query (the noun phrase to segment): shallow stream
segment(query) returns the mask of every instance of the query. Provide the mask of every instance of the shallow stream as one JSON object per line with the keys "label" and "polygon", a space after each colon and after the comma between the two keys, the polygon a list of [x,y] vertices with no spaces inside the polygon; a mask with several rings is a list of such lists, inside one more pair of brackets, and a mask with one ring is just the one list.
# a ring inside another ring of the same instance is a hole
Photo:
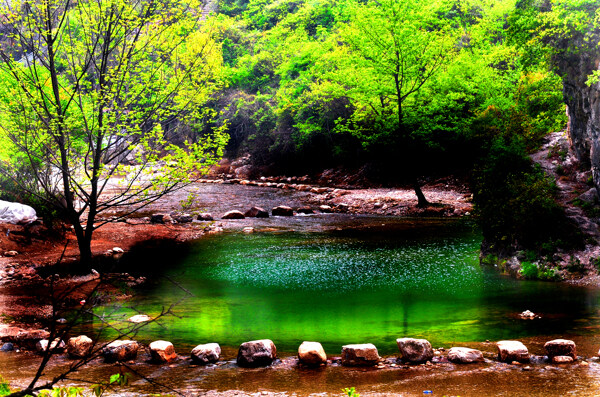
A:
{"label": "shallow stream", "polygon": [[[515,396],[546,395],[600,395],[600,366],[594,358],[600,346],[600,290],[555,283],[513,280],[478,264],[480,235],[471,222],[428,219],[414,220],[373,217],[316,216],[291,218],[287,229],[281,219],[261,221],[255,234],[229,232],[203,237],[182,257],[175,255],[171,260],[144,264],[155,273],[125,306],[109,305],[98,307],[95,312],[117,325],[138,312],[154,316],[177,301],[173,315],[141,329],[135,338],[145,344],[158,339],[170,340],[183,357],[198,343],[219,342],[223,348],[225,365],[209,368],[193,367],[185,359],[168,366],[151,365],[139,358],[134,368],[188,394],[211,391],[239,390],[250,393],[262,391],[301,395],[316,393],[339,396],[341,387],[356,386],[361,395],[422,395],[423,390],[433,390],[435,395],[498,395]],[[590,365],[554,366],[543,363],[533,364],[530,371],[493,361],[471,366],[441,364],[431,367],[372,369],[349,369],[334,365],[315,370],[299,369],[292,358],[302,340],[320,341],[330,356],[339,356],[342,345],[352,343],[374,343],[382,356],[394,357],[397,353],[396,337],[425,337],[436,347],[468,346],[479,348],[491,359],[495,351],[494,340],[521,339],[533,354],[543,355],[543,342],[560,337],[576,340],[579,355],[586,358]],[[247,340],[272,338],[282,360],[270,368],[249,370],[234,365],[237,346]],[[23,380],[38,360],[34,355],[0,354],[0,371],[6,378]],[[105,379],[117,369],[98,361],[81,374],[81,378]],[[126,391],[134,393],[154,390],[140,380]],[[542,316],[534,320],[519,319],[518,313],[528,309]],[[56,358],[50,374],[69,362],[63,358]]]}

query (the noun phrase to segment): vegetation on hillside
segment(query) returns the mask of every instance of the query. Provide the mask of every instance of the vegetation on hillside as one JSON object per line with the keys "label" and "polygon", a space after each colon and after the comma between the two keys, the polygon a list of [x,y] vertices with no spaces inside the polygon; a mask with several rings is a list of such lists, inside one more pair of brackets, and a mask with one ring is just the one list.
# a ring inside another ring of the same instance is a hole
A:
{"label": "vegetation on hillside", "polygon": [[[589,0],[220,0],[217,13],[204,20],[200,14],[201,4],[180,0],[113,0],[97,3],[56,0],[39,4],[25,0],[4,6],[0,98],[2,183],[20,197],[44,203],[77,225],[83,209],[98,213],[100,181],[113,176],[138,175],[135,166],[177,163],[144,189],[133,189],[121,203],[146,201],[148,191],[167,192],[175,179],[186,181],[196,163],[209,164],[219,157],[226,139],[228,156],[249,155],[256,172],[309,174],[328,167],[363,168],[371,179],[413,186],[422,206],[429,204],[419,188],[423,178],[457,172],[472,175],[475,198],[485,237],[506,246],[537,248],[549,241],[563,241],[557,234],[565,218],[554,201],[552,184],[526,155],[537,148],[546,133],[566,127],[561,78],[555,65],[577,48],[569,44],[575,36],[590,46],[598,45],[588,33],[598,27],[598,5]],[[94,221],[79,228],[83,241]],[[59,183],[51,179],[62,173]]]}

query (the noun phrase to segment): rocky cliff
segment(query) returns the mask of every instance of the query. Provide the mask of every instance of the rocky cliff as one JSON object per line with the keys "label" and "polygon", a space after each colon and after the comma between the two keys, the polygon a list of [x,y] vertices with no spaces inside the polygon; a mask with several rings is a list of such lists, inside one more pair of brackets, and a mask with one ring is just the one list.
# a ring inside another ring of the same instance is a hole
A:
{"label": "rocky cliff", "polygon": [[593,32],[579,37],[575,37],[563,46],[563,50],[554,56],[554,62],[563,78],[564,87],[563,92],[569,118],[569,136],[575,153],[582,166],[591,168],[596,189],[600,195],[600,82],[589,86],[586,82],[594,70],[600,70],[600,32]]}

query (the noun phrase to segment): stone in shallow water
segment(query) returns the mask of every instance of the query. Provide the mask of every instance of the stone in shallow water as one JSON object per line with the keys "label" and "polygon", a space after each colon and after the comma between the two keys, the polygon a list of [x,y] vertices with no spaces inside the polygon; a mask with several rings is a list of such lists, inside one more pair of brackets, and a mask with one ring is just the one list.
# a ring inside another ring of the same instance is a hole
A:
{"label": "stone in shallow water", "polygon": [[70,338],[67,343],[67,352],[71,358],[83,358],[89,355],[94,344],[92,340],[88,337],[84,335],[79,336]]}
{"label": "stone in shallow water", "polygon": [[571,356],[553,356],[552,359],[552,363],[559,364],[571,363],[575,361],[574,360]]}
{"label": "stone in shallow water", "polygon": [[233,210],[226,212],[222,217],[222,219],[243,219],[245,218],[244,214],[237,210]]}
{"label": "stone in shallow water", "polygon": [[47,339],[41,339],[36,344],[36,352],[43,353],[50,349],[52,352],[56,353],[63,352],[65,348],[65,342],[59,339],[56,339],[51,342]]}
{"label": "stone in shallow water", "polygon": [[575,342],[571,340],[559,339],[555,339],[545,343],[544,347],[546,351],[549,358],[551,359],[556,356],[569,356],[575,359],[577,358],[576,347]]}
{"label": "stone in shallow water", "polygon": [[356,344],[346,345],[342,347],[342,354],[341,361],[343,366],[375,366],[380,360],[377,349],[373,344],[370,343],[366,344]]}
{"label": "stone in shallow water", "polygon": [[136,323],[141,323],[150,321],[151,319],[148,315],[142,314],[138,314],[140,315],[135,315],[129,318],[128,319],[129,322]]}
{"label": "stone in shallow water", "polygon": [[448,360],[454,363],[464,364],[480,362],[484,360],[482,352],[478,350],[464,347],[454,347],[449,350],[448,355]]}
{"label": "stone in shallow water", "polygon": [[202,221],[213,221],[214,219],[212,215],[213,214],[207,213],[202,213],[197,216],[197,220]]}
{"label": "stone in shallow water", "polygon": [[498,360],[504,362],[511,362],[515,361],[520,362],[529,362],[529,353],[527,348],[524,344],[519,341],[512,341],[506,340],[497,342],[498,354]]}
{"label": "stone in shallow water", "polygon": [[191,358],[194,363],[203,365],[211,363],[215,363],[219,360],[221,352],[220,344],[216,343],[209,343],[207,344],[202,344],[195,347],[191,352]]}
{"label": "stone in shallow water", "polygon": [[303,364],[317,366],[326,363],[327,357],[325,352],[322,346],[319,342],[311,342],[305,341],[299,346],[298,353],[299,359]]}
{"label": "stone in shallow water", "polygon": [[248,217],[264,218],[268,218],[269,217],[269,213],[265,210],[263,208],[257,207],[253,207],[244,213],[245,216]]}
{"label": "stone in shallow water", "polygon": [[429,341],[423,339],[405,338],[401,338],[396,340],[401,356],[402,361],[413,363],[421,363],[429,361],[433,358],[434,354],[433,349]]}
{"label": "stone in shallow water", "polygon": [[112,363],[118,361],[127,361],[132,360],[136,358],[139,346],[138,346],[137,342],[130,340],[116,340],[105,346],[102,352],[104,359],[106,363]]}
{"label": "stone in shallow water", "polygon": [[272,215],[275,216],[293,216],[293,210],[291,207],[285,206],[277,206],[272,209]]}
{"label": "stone in shallow water", "polygon": [[158,363],[166,363],[175,360],[177,357],[173,344],[171,342],[159,340],[153,342],[149,345],[152,361]]}
{"label": "stone in shallow water", "polygon": [[237,365],[244,367],[257,367],[270,365],[276,357],[276,346],[271,340],[266,339],[262,340],[258,340],[242,343],[239,348],[237,359]]}

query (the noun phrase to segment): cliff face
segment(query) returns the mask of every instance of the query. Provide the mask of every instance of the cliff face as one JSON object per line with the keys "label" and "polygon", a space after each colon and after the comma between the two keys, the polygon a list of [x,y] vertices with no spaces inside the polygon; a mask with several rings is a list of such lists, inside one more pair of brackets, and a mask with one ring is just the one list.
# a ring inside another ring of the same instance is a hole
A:
{"label": "cliff face", "polygon": [[569,136],[575,153],[582,165],[591,169],[596,189],[600,196],[600,84],[587,85],[588,76],[595,70],[600,69],[600,36],[597,32],[585,37],[576,38],[568,44],[569,48],[576,48],[577,50],[566,50],[554,57],[554,62],[563,78],[563,93],[565,102],[568,106],[569,126]]}

